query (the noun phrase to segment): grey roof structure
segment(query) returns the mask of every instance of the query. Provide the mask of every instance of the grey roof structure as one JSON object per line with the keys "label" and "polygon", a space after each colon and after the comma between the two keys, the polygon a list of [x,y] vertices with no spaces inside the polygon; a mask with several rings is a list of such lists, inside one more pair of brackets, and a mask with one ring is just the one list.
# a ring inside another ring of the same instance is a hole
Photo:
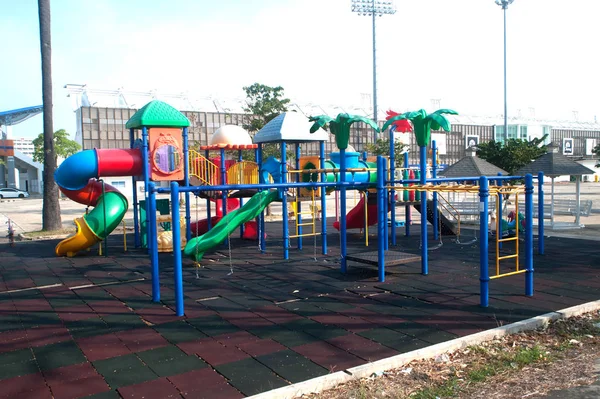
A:
{"label": "grey roof structure", "polygon": [[284,112],[270,121],[260,130],[256,134],[252,139],[255,144],[261,143],[280,142],[302,142],[329,141],[329,133],[322,129],[318,129],[315,133],[310,133],[310,129],[312,125],[305,116],[294,112]]}
{"label": "grey roof structure", "polygon": [[457,177],[491,176],[496,176],[500,173],[506,176],[508,173],[502,169],[476,156],[468,155],[452,165],[442,172],[439,173],[439,176],[456,178]]}
{"label": "grey roof structure", "polygon": [[549,152],[541,156],[531,163],[521,168],[517,173],[519,175],[524,175],[529,173],[536,176],[541,170],[546,176],[555,177],[565,175],[573,175],[575,176],[587,174],[594,174],[594,171],[576,162],[557,152]]}

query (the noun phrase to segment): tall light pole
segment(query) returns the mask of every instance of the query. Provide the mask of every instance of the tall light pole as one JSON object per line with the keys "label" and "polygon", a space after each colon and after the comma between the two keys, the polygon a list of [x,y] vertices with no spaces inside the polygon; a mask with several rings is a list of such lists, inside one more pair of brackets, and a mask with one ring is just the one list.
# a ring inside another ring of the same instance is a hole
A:
{"label": "tall light pole", "polygon": [[509,5],[513,3],[514,0],[495,0],[496,4],[502,7],[504,20],[504,143],[508,142],[508,138],[507,107],[507,53],[506,49],[507,45],[506,26],[506,11]]}
{"label": "tall light pole", "polygon": [[377,93],[376,45],[376,16],[380,17],[386,14],[390,15],[395,13],[396,9],[393,0],[352,0],[352,12],[356,12],[361,16],[372,16],[372,30],[373,52],[373,119],[378,122]]}

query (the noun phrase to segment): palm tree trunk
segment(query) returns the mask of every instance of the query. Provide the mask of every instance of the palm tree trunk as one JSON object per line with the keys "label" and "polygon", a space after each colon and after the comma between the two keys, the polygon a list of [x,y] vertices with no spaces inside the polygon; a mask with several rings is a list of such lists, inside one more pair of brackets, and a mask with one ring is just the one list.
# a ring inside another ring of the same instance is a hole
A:
{"label": "palm tree trunk", "polygon": [[59,190],[54,180],[54,172],[56,168],[56,161],[53,137],[53,114],[52,91],[51,56],[51,23],[50,0],[38,0],[38,5],[40,32],[41,64],[42,74],[43,116],[44,149],[43,194],[43,206],[42,229],[47,231],[60,229],[62,225],[60,212],[59,195]]}

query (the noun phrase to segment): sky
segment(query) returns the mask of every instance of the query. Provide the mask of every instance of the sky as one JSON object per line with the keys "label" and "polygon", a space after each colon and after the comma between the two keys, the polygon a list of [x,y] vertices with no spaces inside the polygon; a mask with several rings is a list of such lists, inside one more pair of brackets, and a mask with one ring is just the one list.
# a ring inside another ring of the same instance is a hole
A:
{"label": "sky", "polygon": [[[51,0],[52,24],[52,54],[54,131],[63,128],[75,135],[75,112],[64,86],[68,84],[86,84],[91,88],[175,92],[189,92],[191,96],[212,96],[216,98],[244,98],[243,88],[256,82],[285,88],[285,96],[294,102],[371,108],[372,87],[372,18],[351,12],[351,0]],[[434,104],[468,115],[497,116],[503,114],[503,17],[501,8],[491,0],[395,0],[397,13],[377,18],[377,75],[379,108],[400,111],[433,108]],[[575,120],[592,121],[600,111],[597,53],[597,17],[600,13],[600,2],[587,0],[515,0],[507,10],[507,55],[508,115],[522,115],[554,120]],[[39,26],[36,0],[0,0],[0,41],[3,52],[0,64],[0,111],[42,104]],[[42,119],[40,115],[13,127],[13,137],[36,137],[42,130]]]}

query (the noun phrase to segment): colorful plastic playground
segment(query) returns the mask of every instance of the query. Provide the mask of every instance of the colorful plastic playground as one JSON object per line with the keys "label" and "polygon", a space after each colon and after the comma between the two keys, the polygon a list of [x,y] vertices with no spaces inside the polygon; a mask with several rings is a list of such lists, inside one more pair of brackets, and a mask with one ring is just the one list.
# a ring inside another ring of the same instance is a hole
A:
{"label": "colorful plastic playground", "polygon": [[[430,129],[451,129],[442,110],[429,114],[422,111],[391,116],[381,129],[368,119],[344,114],[307,119],[295,113],[281,114],[251,138],[239,127],[225,126],[218,130],[206,147],[190,150],[187,137],[189,121],[178,111],[161,102],[151,102],[129,120],[131,148],[82,151],[66,160],[55,174],[63,193],[89,209],[75,221],[77,232],[65,240],[20,241],[0,247],[0,355],[0,398],[123,398],[136,397],[239,398],[278,389],[277,397],[290,397],[303,390],[294,384],[321,377],[333,380],[362,375],[373,363],[497,327],[595,300],[600,286],[594,266],[600,259],[595,247],[573,239],[548,237],[545,257],[543,229],[533,242],[533,215],[534,176],[479,176],[438,179],[436,144],[428,139]],[[390,134],[396,129],[416,135],[421,147],[419,167],[409,167],[407,155],[371,156],[352,151],[348,145],[349,127],[356,122]],[[144,190],[133,190],[133,224],[122,225],[130,204],[126,197],[102,178],[125,175]],[[280,157],[263,157],[262,150],[266,143],[279,143]],[[334,134],[338,151],[324,154],[330,132]],[[538,202],[543,203],[542,175],[536,177]],[[320,153],[301,154],[309,144]],[[536,290],[533,294],[533,261],[536,265]],[[265,214],[268,205],[276,218]],[[419,225],[410,213],[421,216]]]}
{"label": "colorful plastic playground", "polygon": [[[391,113],[381,131],[389,130],[391,144],[394,131],[414,131],[420,148],[420,167],[415,170],[408,169],[408,155],[404,154],[404,168],[397,168],[393,144],[388,157],[373,157],[347,150],[351,124],[363,122],[379,133],[379,128],[371,119],[341,113],[335,119],[325,116],[307,119],[295,113],[283,113],[271,121],[252,138],[239,126],[225,126],[215,132],[209,144],[199,149],[205,153],[189,149],[187,129],[190,123],[182,113],[161,101],[152,101],[137,112],[125,125],[130,131],[130,149],[98,149],[82,151],[68,158],[56,171],[56,181],[65,196],[94,209],[75,221],[77,234],[60,242],[55,251],[58,256],[73,256],[102,241],[121,223],[128,208],[128,201],[118,190],[99,179],[110,176],[132,176],[133,187],[143,181],[145,198],[139,202],[135,189],[133,200],[135,247],[145,247],[149,250],[153,280],[153,301],[160,302],[159,252],[172,251],[177,315],[184,316],[182,280],[183,256],[192,259],[194,267],[201,267],[204,254],[230,241],[230,236],[239,228],[241,237],[259,240],[259,250],[264,253],[267,246],[264,211],[271,203],[280,202],[283,216],[293,214],[294,234],[290,234],[289,217],[282,217],[283,260],[289,258],[293,240],[297,240],[297,249],[302,250],[304,238],[312,237],[315,249],[319,238],[322,255],[328,254],[327,223],[327,195],[336,192],[336,220],[332,226],[340,232],[340,273],[347,273],[349,261],[377,265],[379,282],[385,282],[385,267],[420,261],[423,276],[429,273],[428,222],[432,225],[433,240],[444,234],[460,236],[461,215],[443,193],[470,193],[478,196],[481,298],[481,306],[488,306],[489,280],[517,274],[525,274],[525,295],[533,295],[533,176],[486,176],[451,178],[437,178],[436,144],[430,141],[431,129],[451,130],[445,115],[456,111],[443,109],[428,115],[424,110],[402,114]],[[419,254],[390,249],[397,246],[397,226],[405,225],[405,235],[410,236],[412,206],[421,213]],[[363,229],[367,246],[370,225],[377,225],[377,250],[354,254],[347,254],[347,229]],[[488,253],[490,220],[495,220],[495,272],[490,277]],[[196,198],[206,199],[206,219],[192,218],[192,194]],[[325,157],[324,150],[328,135],[323,129],[327,124],[334,135],[339,151]],[[281,151],[280,158],[262,156],[262,145],[277,142]],[[302,156],[301,145],[309,142],[319,142],[320,156]],[[361,201],[347,213],[347,193],[352,190],[360,191]],[[164,212],[157,208],[157,194],[170,194],[170,211]],[[514,209],[518,210],[520,200],[525,202],[525,215],[503,206],[503,198],[514,198]],[[507,242],[514,242],[515,252],[501,257],[500,249]],[[525,253],[524,268],[519,262],[519,239],[524,237]],[[396,221],[396,209],[399,205],[405,207],[406,221]],[[500,272],[500,260],[515,260],[508,272]],[[287,147],[290,143],[295,148],[294,162],[287,162]],[[543,177],[539,174],[538,197],[543,198]],[[431,144],[432,166],[428,169],[427,148]],[[543,233],[538,243],[539,253],[543,253]],[[158,186],[158,182],[169,182],[169,187]],[[248,161],[246,154],[252,154],[255,161]],[[308,212],[302,207],[307,201]],[[181,193],[184,197],[181,211]]]}

